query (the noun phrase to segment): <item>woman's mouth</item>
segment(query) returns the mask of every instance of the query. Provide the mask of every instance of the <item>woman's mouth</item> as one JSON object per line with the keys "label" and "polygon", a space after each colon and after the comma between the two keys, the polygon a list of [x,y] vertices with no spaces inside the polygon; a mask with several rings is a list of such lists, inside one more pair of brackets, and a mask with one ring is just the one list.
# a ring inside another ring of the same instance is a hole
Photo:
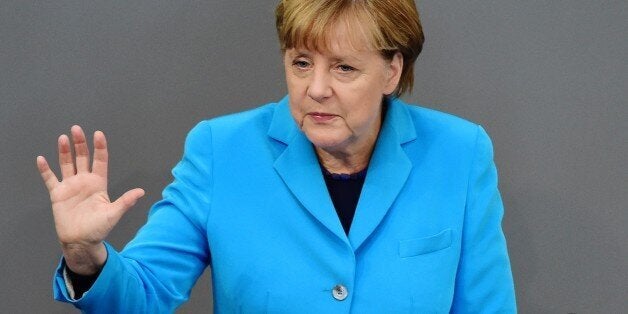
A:
{"label": "woman's mouth", "polygon": [[312,118],[315,122],[320,123],[328,122],[329,121],[337,117],[337,115],[325,113],[317,112],[311,112],[313,113],[308,113],[308,116]]}

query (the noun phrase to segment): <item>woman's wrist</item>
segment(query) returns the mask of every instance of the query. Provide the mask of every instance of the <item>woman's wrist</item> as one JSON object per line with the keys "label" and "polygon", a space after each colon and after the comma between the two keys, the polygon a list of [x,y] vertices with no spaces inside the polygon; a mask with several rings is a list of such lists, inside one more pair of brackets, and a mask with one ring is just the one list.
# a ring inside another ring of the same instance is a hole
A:
{"label": "woman's wrist", "polygon": [[88,276],[96,274],[101,270],[105,263],[107,258],[107,250],[103,242],[93,246],[89,245],[67,244],[62,244],[63,255],[65,260],[66,267],[68,267],[73,273],[84,276]]}

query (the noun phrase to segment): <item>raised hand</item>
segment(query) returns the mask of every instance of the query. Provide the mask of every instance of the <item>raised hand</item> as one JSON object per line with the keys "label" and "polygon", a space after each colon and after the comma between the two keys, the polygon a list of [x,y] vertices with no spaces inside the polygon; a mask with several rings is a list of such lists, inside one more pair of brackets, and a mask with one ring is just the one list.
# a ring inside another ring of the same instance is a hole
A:
{"label": "raised hand", "polygon": [[67,265],[73,272],[84,275],[89,275],[97,272],[105,263],[107,256],[103,241],[127,210],[135,204],[138,199],[144,195],[144,191],[138,188],[130,190],[111,203],[107,190],[108,153],[105,135],[100,131],[94,132],[94,155],[92,165],[90,170],[90,155],[85,135],[80,127],[75,125],[70,129],[75,153],[73,158],[70,146],[70,140],[67,135],[61,135],[58,140],[59,162],[62,178],[62,182],[58,179],[43,156],[37,156],[37,166],[49,192],[57,235],[63,250]]}

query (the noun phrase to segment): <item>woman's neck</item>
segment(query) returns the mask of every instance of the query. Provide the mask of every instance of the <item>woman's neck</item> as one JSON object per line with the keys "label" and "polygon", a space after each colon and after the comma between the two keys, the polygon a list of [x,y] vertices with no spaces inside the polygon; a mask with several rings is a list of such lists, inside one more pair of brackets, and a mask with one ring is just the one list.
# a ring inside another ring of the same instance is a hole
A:
{"label": "woman's neck", "polygon": [[349,174],[356,173],[364,169],[368,166],[374,148],[375,140],[373,143],[361,149],[352,152],[340,151],[331,151],[321,148],[315,147],[316,153],[321,164],[326,170],[332,173],[342,173]]}

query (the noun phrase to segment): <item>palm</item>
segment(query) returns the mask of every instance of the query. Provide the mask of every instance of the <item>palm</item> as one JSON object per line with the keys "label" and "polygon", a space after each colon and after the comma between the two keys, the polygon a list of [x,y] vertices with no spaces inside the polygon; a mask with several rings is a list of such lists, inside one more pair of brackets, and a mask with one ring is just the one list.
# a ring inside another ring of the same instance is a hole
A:
{"label": "palm", "polygon": [[84,241],[91,243],[98,243],[106,237],[118,220],[112,215],[114,210],[107,194],[106,179],[92,173],[83,173],[63,180],[60,184],[50,191],[53,213],[59,239],[62,243],[80,243]]}
{"label": "palm", "polygon": [[141,189],[130,190],[114,202],[110,201],[107,191],[107,175],[108,155],[105,136],[102,132],[95,132],[94,137],[94,157],[90,170],[90,156],[85,137],[80,127],[76,126],[72,128],[72,137],[74,144],[75,157],[73,157],[70,148],[69,138],[63,134],[58,141],[60,167],[63,180],[60,182],[52,171],[43,157],[38,157],[37,162],[39,170],[50,194],[55,225],[58,237],[62,245],[79,246],[92,246],[101,243],[113,228],[122,216],[144,193]]}

